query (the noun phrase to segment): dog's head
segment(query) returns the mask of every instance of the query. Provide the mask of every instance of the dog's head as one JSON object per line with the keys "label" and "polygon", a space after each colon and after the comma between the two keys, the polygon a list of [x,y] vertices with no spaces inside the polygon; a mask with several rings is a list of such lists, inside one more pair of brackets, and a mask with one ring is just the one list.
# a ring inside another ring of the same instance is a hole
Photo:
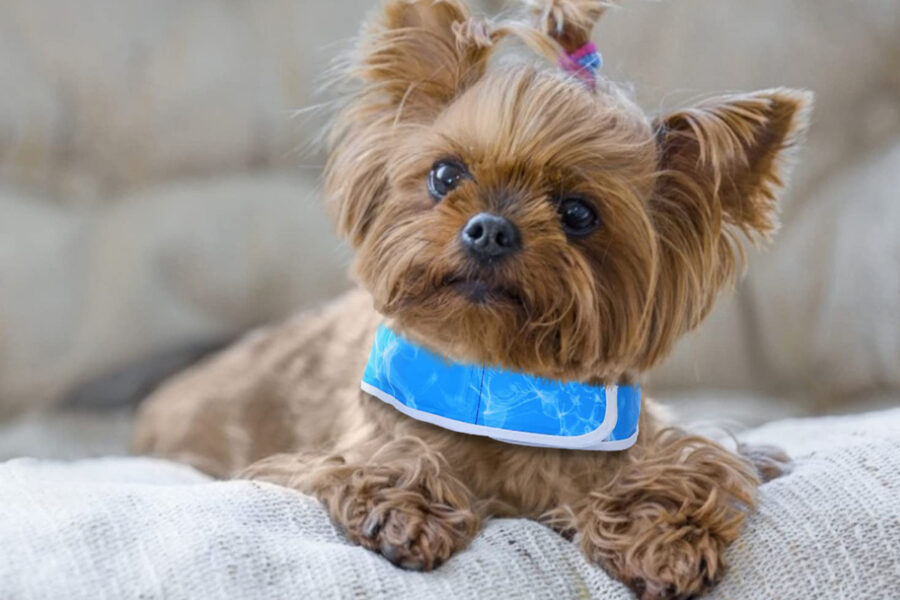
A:
{"label": "dog's head", "polygon": [[335,123],[325,189],[335,209],[340,230],[356,249],[355,274],[396,328],[425,345],[457,359],[494,364],[556,378],[600,380],[647,369],[667,353],[678,336],[695,326],[707,313],[719,289],[733,278],[741,252],[736,233],[764,239],[775,227],[774,203],[781,159],[804,126],[808,95],[785,89],[718,98],[670,115],[649,118],[616,86],[601,78],[589,82],[551,64],[537,65],[534,60],[487,65],[501,37],[515,37],[537,51],[557,59],[584,45],[605,4],[599,0],[534,0],[533,21],[493,24],[472,18],[463,3],[453,0],[391,0],[365,35],[349,74],[361,85]]}

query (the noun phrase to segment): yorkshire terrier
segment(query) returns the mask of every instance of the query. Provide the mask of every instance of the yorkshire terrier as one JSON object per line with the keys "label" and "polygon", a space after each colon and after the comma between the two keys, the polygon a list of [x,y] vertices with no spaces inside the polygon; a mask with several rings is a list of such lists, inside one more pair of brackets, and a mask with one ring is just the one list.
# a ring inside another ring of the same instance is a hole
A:
{"label": "yorkshire terrier", "polygon": [[[667,356],[676,340],[704,319],[720,289],[731,283],[742,260],[741,237],[766,241],[776,225],[776,199],[785,158],[804,130],[811,96],[784,88],[716,98],[674,113],[648,118],[621,88],[601,76],[590,32],[608,4],[599,0],[530,0],[528,16],[495,23],[474,17],[462,0],[388,0],[364,34],[346,74],[355,85],[333,126],[324,188],[340,233],[355,249],[354,274],[363,288],[285,323],[252,333],[237,344],[163,385],[143,406],[137,423],[136,450],[185,462],[218,477],[248,478],[278,483],[319,498],[352,541],[407,569],[431,570],[465,548],[489,516],[537,519],[579,543],[586,557],[632,587],[641,598],[686,598],[702,592],[723,575],[725,547],[737,538],[761,480],[778,474],[785,457],[772,450],[732,452],[710,440],[668,426],[656,404],[639,398],[639,376]],[[519,42],[519,55],[492,56],[504,38]]]}

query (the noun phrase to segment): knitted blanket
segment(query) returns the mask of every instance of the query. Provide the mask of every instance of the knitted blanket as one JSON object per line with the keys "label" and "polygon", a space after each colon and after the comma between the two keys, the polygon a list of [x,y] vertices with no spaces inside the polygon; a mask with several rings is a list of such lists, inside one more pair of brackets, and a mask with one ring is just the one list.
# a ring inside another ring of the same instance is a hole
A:
{"label": "knitted blanket", "polygon": [[[455,598],[584,598],[631,599],[629,590],[583,559],[577,546],[533,521],[501,519],[491,521],[470,547],[434,572],[428,574],[400,571],[378,556],[348,543],[317,502],[285,488],[245,481],[215,482],[186,467],[148,459],[113,458],[66,463],[19,459],[0,464],[0,598],[24,600],[59,599],[151,599],[404,598],[449,600]],[[760,509],[748,520],[743,536],[729,549],[730,572],[709,597],[723,599],[900,599],[900,409],[862,415],[783,421],[744,433],[741,439],[784,446],[796,458],[793,472],[760,488]]]}

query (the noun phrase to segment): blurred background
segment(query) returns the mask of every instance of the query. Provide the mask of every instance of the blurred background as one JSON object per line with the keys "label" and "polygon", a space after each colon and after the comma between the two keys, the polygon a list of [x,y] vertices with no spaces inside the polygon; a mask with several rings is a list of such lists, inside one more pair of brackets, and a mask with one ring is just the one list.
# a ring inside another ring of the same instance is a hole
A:
{"label": "blurred background", "polygon": [[[126,451],[131,398],[140,393],[144,382],[257,326],[321,302],[348,287],[348,252],[334,237],[318,193],[322,153],[306,150],[324,123],[296,112],[321,101],[319,76],[350,41],[375,0],[153,0],[0,0],[0,459],[20,455],[69,458]],[[611,79],[632,83],[637,100],[651,113],[682,106],[708,94],[784,86],[808,88],[817,93],[813,124],[783,203],[783,228],[769,251],[751,253],[748,274],[701,328],[684,339],[671,359],[649,376],[652,395],[674,404],[684,419],[722,419],[747,426],[782,417],[858,411],[900,404],[900,3],[895,0],[672,0],[657,2],[632,0],[606,16],[595,35]],[[474,2],[492,14],[504,8],[502,2]]]}

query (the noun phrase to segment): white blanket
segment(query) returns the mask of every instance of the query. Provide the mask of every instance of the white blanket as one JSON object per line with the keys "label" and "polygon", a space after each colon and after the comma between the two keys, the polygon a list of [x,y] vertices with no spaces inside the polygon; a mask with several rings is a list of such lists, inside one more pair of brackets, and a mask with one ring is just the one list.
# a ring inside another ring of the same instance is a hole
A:
{"label": "white blanket", "polygon": [[[349,544],[315,501],[287,489],[250,482],[213,482],[186,467],[145,459],[125,458],[62,463],[20,459],[0,464],[0,598],[22,600],[54,599],[327,598],[548,598],[631,598],[628,590],[582,559],[577,547],[538,524],[522,520],[493,520],[469,548],[432,574],[402,572],[378,556]],[[900,409],[873,414],[775,423],[742,435],[749,441],[781,444],[797,457],[794,472],[762,487],[760,510],[749,520],[742,538],[729,550],[730,572],[710,597],[724,599],[900,599]]]}

